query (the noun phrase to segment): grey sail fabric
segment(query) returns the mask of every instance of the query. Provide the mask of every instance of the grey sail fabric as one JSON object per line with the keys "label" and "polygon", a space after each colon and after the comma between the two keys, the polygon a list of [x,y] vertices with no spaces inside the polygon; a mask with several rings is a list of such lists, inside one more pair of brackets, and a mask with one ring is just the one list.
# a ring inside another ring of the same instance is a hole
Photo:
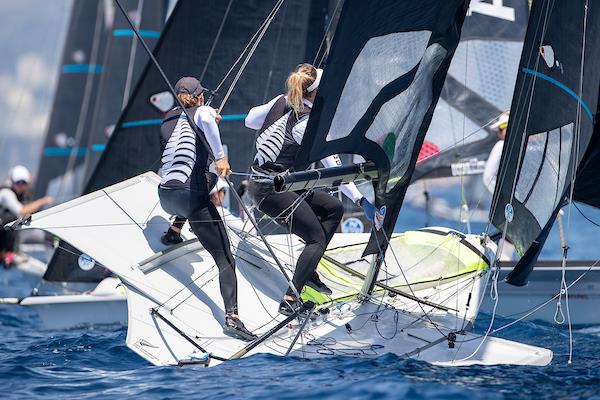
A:
{"label": "grey sail fabric", "polygon": [[[110,137],[114,130],[117,120],[128,101],[145,65],[149,58],[142,48],[122,13],[117,9],[113,9],[114,19],[107,36],[107,44],[102,57],[104,69],[97,94],[97,100],[86,148],[84,178],[83,183],[87,182]],[[152,50],[159,39],[165,21],[166,3],[159,0],[119,0],[136,24],[142,36]]]}
{"label": "grey sail fabric", "polygon": [[497,140],[497,131],[489,127],[489,122],[505,111],[509,109],[516,80],[518,65],[526,29],[529,9],[527,0],[504,1],[499,3],[472,1],[462,29],[461,41],[450,66],[433,118],[417,161],[413,180],[477,174],[482,173],[489,153]]}
{"label": "grey sail fabric", "polygon": [[35,189],[35,198],[48,194],[53,196],[58,203],[78,195],[76,188],[82,178],[82,169],[95,101],[95,95],[104,69],[101,56],[106,43],[107,30],[110,19],[106,17],[106,2],[92,2],[84,0],[74,0],[70,20],[61,60],[60,73],[38,171]]}
{"label": "grey sail fabric", "polygon": [[533,4],[523,51],[521,58],[509,124],[489,219],[500,231],[506,229],[506,236],[516,247],[520,259],[507,278],[508,282],[517,285],[525,284],[559,210],[567,198],[574,180],[574,198],[598,206],[598,189],[589,187],[590,167],[597,165],[595,129],[600,87],[600,49],[597,45],[600,35],[600,4],[583,0],[564,2],[537,0]]}
{"label": "grey sail fabric", "polygon": [[467,1],[424,1],[414,2],[345,0],[317,97],[310,117],[297,164],[301,166],[335,153],[357,154],[377,164],[380,179],[375,191],[377,207],[387,207],[383,230],[372,235],[367,253],[379,252],[378,244],[385,243],[382,232],[391,233],[412,175],[418,154],[442,88],[450,62],[460,38],[461,27],[467,10]]}

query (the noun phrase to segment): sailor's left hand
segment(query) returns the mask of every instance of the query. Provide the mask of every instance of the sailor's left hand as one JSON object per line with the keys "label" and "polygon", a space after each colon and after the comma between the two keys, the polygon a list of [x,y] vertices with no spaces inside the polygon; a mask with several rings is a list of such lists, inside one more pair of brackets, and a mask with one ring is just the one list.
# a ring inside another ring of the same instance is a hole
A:
{"label": "sailor's left hand", "polygon": [[375,227],[379,230],[383,221],[383,216],[377,208],[369,201],[364,197],[357,203],[362,207],[364,212],[367,219],[373,223]]}
{"label": "sailor's left hand", "polygon": [[222,117],[219,112],[219,109],[217,108],[213,109],[215,110],[215,121],[218,125],[222,119]]}

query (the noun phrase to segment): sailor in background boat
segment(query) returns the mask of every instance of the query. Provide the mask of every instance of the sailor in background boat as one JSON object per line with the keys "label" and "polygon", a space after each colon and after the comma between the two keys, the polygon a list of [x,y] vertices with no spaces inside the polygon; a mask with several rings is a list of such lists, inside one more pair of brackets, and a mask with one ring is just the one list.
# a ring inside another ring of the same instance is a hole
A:
{"label": "sailor in background boat", "polygon": [[[262,184],[254,179],[267,175],[276,175],[292,169],[304,134],[323,71],[309,64],[300,64],[287,78],[287,94],[279,95],[266,104],[255,107],[250,110],[245,121],[247,127],[259,131],[256,143],[257,152],[254,158],[253,171],[248,190],[251,197],[258,209],[280,222],[289,224],[292,232],[304,240],[306,244],[298,259],[292,282],[299,294],[306,284],[325,294],[332,294],[331,290],[321,281],[316,271],[317,265],[340,223],[344,210],[340,200],[322,191],[274,193],[271,185]],[[376,208],[358,191],[354,183],[341,185],[342,192],[354,202],[362,206],[369,218],[373,220]],[[279,306],[279,313],[290,316],[302,303],[289,288]],[[322,160],[322,164],[327,168],[341,165],[339,157],[335,155]]]}
{"label": "sailor in background boat", "polygon": [[[229,241],[225,227],[215,206],[210,200],[207,175],[208,171],[209,153],[197,137],[181,108],[176,107],[166,114],[161,127],[161,146],[163,150],[162,156],[161,181],[158,190],[161,206],[167,213],[188,219],[193,232],[206,250],[210,253],[218,267],[220,288],[224,303],[226,316],[222,331],[227,335],[248,341],[254,340],[256,336],[245,328],[238,315],[237,292],[237,282],[235,270],[235,261],[231,252]],[[218,115],[214,109],[204,105],[204,88],[195,77],[183,77],[176,84],[175,89],[179,98],[198,127],[203,133],[214,155],[217,174],[221,176],[231,175],[230,165],[225,157],[217,123]]]}
{"label": "sailor in background boat", "polygon": [[16,239],[16,231],[7,231],[3,229],[4,225],[22,216],[36,212],[43,207],[52,203],[54,198],[47,196],[31,202],[25,202],[31,182],[31,175],[27,168],[20,165],[13,167],[10,173],[10,179],[7,185],[0,189],[0,263],[6,267],[10,266],[15,262]]}
{"label": "sailor in background boat", "polygon": [[[492,149],[487,160],[482,176],[483,182],[489,192],[493,194],[495,189],[499,167],[505,139],[509,118],[509,112],[502,113],[497,121],[489,127],[498,129],[498,141]],[[500,256],[500,261],[510,261],[515,251],[515,247],[507,241],[503,241],[502,247],[502,252]]]}

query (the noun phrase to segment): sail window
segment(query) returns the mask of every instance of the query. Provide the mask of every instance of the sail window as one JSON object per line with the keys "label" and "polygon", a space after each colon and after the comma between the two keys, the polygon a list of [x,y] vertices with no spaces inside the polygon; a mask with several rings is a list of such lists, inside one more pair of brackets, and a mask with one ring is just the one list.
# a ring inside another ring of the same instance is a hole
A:
{"label": "sail window", "polygon": [[540,226],[544,226],[551,216],[554,209],[559,203],[561,194],[563,193],[569,168],[573,138],[573,123],[550,131],[529,136],[525,157],[517,185],[515,196],[534,215]]}
{"label": "sail window", "polygon": [[524,203],[527,197],[534,186],[534,182],[541,168],[544,157],[548,134],[547,132],[529,135],[520,174],[515,193],[515,197],[519,202]]}
{"label": "sail window", "polygon": [[423,55],[431,35],[431,31],[415,31],[411,32],[397,32],[369,39],[353,64],[352,69],[345,84],[326,140],[331,141],[348,136],[352,130],[367,110],[374,99],[385,86],[407,73],[417,66]]}
{"label": "sail window", "polygon": [[390,160],[390,177],[388,181],[386,191],[390,191],[405,173],[410,163],[416,138],[425,114],[431,105],[433,97],[432,79],[445,57],[447,52],[441,45],[434,43],[426,49],[416,74],[410,86],[405,91],[383,104],[365,136],[380,145]]}

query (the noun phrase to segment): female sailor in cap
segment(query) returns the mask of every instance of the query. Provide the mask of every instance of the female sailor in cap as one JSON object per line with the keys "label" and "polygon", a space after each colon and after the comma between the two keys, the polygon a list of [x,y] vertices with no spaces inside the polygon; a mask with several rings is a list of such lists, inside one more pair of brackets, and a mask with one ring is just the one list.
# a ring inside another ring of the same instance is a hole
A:
{"label": "female sailor in cap", "polygon": [[[257,149],[252,169],[254,177],[280,174],[292,168],[299,149],[323,71],[309,64],[300,64],[287,78],[287,94],[277,96],[266,104],[252,108],[245,119],[246,127],[260,131],[255,144]],[[306,245],[299,257],[292,281],[299,294],[305,284],[325,294],[331,294],[331,290],[322,283],[316,271],[317,265],[340,223],[344,210],[340,200],[322,191],[274,193],[269,185],[268,187],[251,178],[248,191],[253,201],[261,211],[280,221],[290,221],[291,231],[305,241]],[[354,183],[341,185],[341,191],[354,202],[361,205],[372,221],[376,208],[359,192]],[[279,312],[290,316],[301,303],[290,288],[284,296],[284,300],[280,303]],[[322,160],[324,167],[332,167],[342,165],[337,154]]]}
{"label": "female sailor in cap", "polygon": [[[223,333],[247,341],[255,340],[256,336],[246,329],[238,316],[237,293],[237,283],[234,260],[225,227],[216,208],[210,200],[209,193],[208,170],[209,154],[192,129],[183,110],[177,106],[166,114],[161,127],[161,141],[162,155],[161,182],[158,190],[161,206],[167,212],[182,218],[187,218],[193,231],[203,246],[212,256],[219,269],[219,281],[226,314]],[[218,115],[214,109],[204,105],[203,87],[196,78],[184,77],[179,80],[175,87],[177,95],[204,135],[212,150],[218,175],[227,176],[231,173],[229,163],[225,157],[217,124]]]}

